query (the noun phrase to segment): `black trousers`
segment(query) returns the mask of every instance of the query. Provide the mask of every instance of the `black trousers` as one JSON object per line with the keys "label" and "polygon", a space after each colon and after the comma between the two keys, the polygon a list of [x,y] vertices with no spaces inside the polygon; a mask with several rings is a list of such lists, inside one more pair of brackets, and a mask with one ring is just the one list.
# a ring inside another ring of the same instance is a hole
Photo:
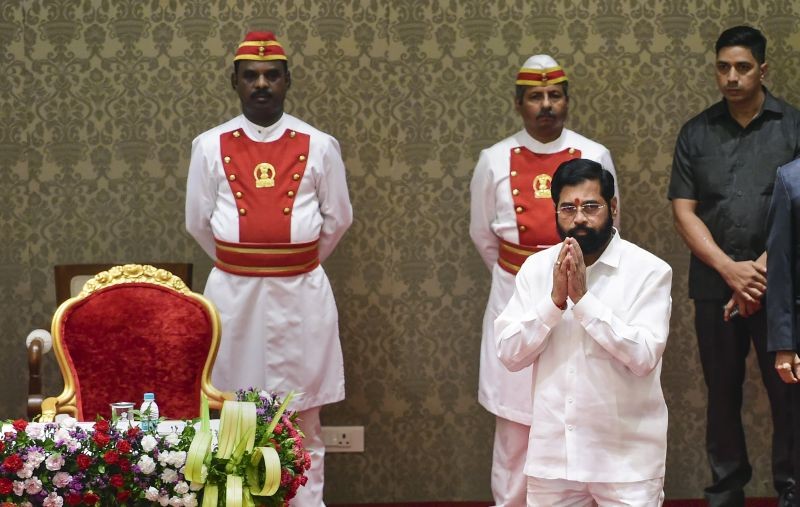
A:
{"label": "black trousers", "polygon": [[791,386],[782,382],[774,368],[774,356],[767,351],[766,313],[763,309],[749,318],[736,317],[729,322],[723,321],[723,306],[728,300],[695,300],[695,323],[701,362],[708,395],[706,438],[706,449],[712,474],[712,484],[704,490],[710,507],[744,507],[745,500],[743,489],[752,476],[752,469],[748,459],[741,415],[746,359],[752,341],[770,404],[773,425],[772,446],[772,471],[774,488],[783,498],[794,486],[792,402],[795,397]]}

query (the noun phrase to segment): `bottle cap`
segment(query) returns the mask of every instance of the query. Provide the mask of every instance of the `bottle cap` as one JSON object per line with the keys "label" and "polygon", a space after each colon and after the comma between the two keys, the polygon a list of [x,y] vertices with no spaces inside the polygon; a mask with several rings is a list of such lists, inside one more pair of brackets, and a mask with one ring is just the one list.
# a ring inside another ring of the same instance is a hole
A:
{"label": "bottle cap", "polygon": [[146,393],[144,393],[144,400],[154,400],[155,398],[154,393],[150,392]]}

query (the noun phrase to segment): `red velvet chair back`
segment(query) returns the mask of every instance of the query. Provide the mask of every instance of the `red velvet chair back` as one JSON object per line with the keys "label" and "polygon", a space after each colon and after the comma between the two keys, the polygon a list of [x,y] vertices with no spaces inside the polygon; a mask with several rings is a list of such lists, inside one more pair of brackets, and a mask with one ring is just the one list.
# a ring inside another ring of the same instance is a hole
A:
{"label": "red velvet chair back", "polygon": [[[65,390],[59,397],[59,412],[71,412],[80,420],[95,420],[98,415],[109,418],[111,402],[132,401],[138,408],[144,392],[154,392],[161,416],[171,419],[187,419],[199,416],[201,392],[207,392],[211,398],[221,394],[209,384],[210,371],[217,351],[219,335],[219,320],[215,309],[205,298],[186,289],[180,280],[169,273],[149,266],[128,265],[103,272],[87,283],[81,295],[62,304],[54,317],[53,328],[54,346],[65,381]],[[144,271],[162,276],[142,276]]]}

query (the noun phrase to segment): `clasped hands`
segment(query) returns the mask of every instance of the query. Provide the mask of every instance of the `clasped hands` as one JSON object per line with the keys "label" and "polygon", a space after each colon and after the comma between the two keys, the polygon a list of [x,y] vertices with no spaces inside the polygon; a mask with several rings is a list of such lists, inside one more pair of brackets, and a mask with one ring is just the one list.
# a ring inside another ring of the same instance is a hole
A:
{"label": "clasped hands", "polygon": [[551,297],[554,304],[563,310],[567,305],[567,298],[571,299],[573,304],[577,304],[586,292],[586,268],[582,252],[578,242],[573,238],[569,237],[564,240],[561,250],[553,267],[553,287],[551,293]]}
{"label": "clasped hands", "polygon": [[731,261],[727,268],[720,273],[734,293],[724,308],[723,316],[726,321],[730,320],[732,311],[737,308],[741,317],[748,317],[761,310],[761,299],[766,291],[767,275],[766,267],[758,261]]}

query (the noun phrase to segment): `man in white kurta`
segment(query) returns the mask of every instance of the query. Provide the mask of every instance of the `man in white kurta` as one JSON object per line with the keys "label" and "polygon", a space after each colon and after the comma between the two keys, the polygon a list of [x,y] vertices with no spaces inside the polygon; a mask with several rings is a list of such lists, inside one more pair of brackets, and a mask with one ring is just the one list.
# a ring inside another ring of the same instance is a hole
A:
{"label": "man in white kurta", "polygon": [[306,486],[300,488],[291,505],[320,506],[322,502],[324,448],[319,420],[319,407],[344,399],[343,361],[339,339],[337,309],[328,279],[321,264],[332,252],[353,219],[339,145],[333,137],[282,111],[283,102],[291,81],[283,50],[271,33],[252,32],[238,48],[232,82],[241,99],[243,114],[200,135],[193,141],[187,188],[186,228],[215,262],[204,292],[218,307],[222,322],[222,338],[212,377],[216,386],[226,390],[255,387],[282,394],[297,393],[291,408],[299,411],[300,424],[313,462]]}
{"label": "man in white kurta", "polygon": [[494,321],[511,297],[516,272],[527,256],[560,241],[556,229],[550,192],[551,177],[561,162],[576,158],[593,159],[615,175],[614,165],[609,151],[606,147],[563,127],[568,111],[567,76],[554,60],[546,55],[536,55],[527,60],[518,74],[515,106],[525,125],[524,129],[481,152],[471,183],[471,211],[470,236],[492,275],[492,284],[483,322],[478,400],[496,419],[491,483],[495,505],[517,507],[525,504],[525,478],[523,469],[528,442],[531,408],[530,392],[531,368],[511,373],[497,359],[493,329]]}
{"label": "man in white kurta", "polygon": [[[533,377],[526,391],[533,396],[530,433],[525,469],[528,485],[528,505],[552,507],[563,505],[588,506],[594,501],[601,506],[659,506],[663,501],[663,482],[666,455],[667,411],[660,384],[661,359],[667,341],[671,306],[671,267],[659,258],[622,238],[610,222],[616,207],[610,173],[606,172],[606,189],[601,193],[593,175],[603,171],[598,164],[583,173],[582,160],[562,164],[553,180],[553,198],[558,204],[558,226],[565,241],[528,258],[516,276],[513,296],[494,324],[498,356],[511,371],[520,371],[533,365]],[[585,242],[591,232],[596,240],[593,245]]]}

